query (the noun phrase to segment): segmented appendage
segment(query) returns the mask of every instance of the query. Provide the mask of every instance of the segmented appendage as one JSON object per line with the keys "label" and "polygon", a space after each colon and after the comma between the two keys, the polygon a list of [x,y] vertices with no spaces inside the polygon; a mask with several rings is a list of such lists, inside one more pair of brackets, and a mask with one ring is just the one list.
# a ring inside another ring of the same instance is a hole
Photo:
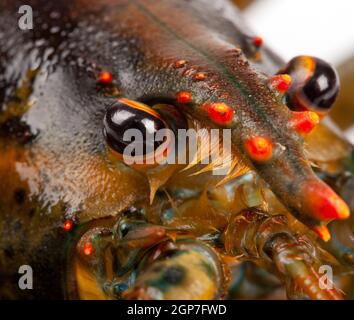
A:
{"label": "segmented appendage", "polygon": [[230,255],[241,256],[247,260],[253,260],[262,265],[274,271],[287,283],[292,283],[288,290],[288,295],[293,296],[300,296],[304,298],[308,297],[312,299],[341,299],[341,295],[334,286],[321,288],[320,285],[320,276],[315,268],[320,266],[320,262],[313,252],[315,247],[309,240],[306,244],[302,241],[299,238],[288,226],[286,217],[278,215],[271,216],[263,212],[252,210],[248,210],[243,213],[235,217],[231,221],[225,233],[224,237],[225,249]]}
{"label": "segmented appendage", "polygon": [[[179,232],[157,225],[147,223],[138,211],[128,212],[128,217],[123,217],[117,221],[112,221],[104,226],[98,226],[91,228],[82,235],[74,251],[73,273],[76,274],[77,289],[73,297],[90,298],[87,292],[87,288],[93,288],[97,295],[93,298],[114,298],[156,300],[167,299],[218,299],[224,294],[224,274],[218,254],[210,246],[191,237],[184,236]],[[84,279],[82,274],[87,275]]]}

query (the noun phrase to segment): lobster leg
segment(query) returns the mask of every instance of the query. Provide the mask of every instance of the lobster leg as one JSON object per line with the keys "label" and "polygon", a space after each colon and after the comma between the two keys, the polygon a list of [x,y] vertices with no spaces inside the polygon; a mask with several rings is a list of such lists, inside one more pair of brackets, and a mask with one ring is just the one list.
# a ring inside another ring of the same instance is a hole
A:
{"label": "lobster leg", "polygon": [[[215,299],[222,295],[224,282],[223,271],[217,254],[211,247],[197,240],[185,237],[173,230],[160,226],[147,223],[142,217],[134,211],[133,216],[121,218],[110,226],[98,226],[91,228],[80,237],[75,249],[75,270],[77,287],[76,294],[71,294],[71,297],[79,297],[83,299],[122,299],[164,299]],[[95,292],[94,297],[88,292]]]}
{"label": "lobster leg", "polygon": [[308,239],[300,238],[288,228],[286,217],[280,215],[270,216],[263,212],[247,210],[233,219],[225,232],[224,236],[225,248],[228,254],[233,255],[242,256],[247,260],[253,260],[262,266],[271,270],[283,280],[287,286],[287,293],[290,298],[302,298],[307,297],[318,300],[336,300],[342,298],[340,292],[331,284],[327,286],[322,286],[318,271],[321,264],[315,253],[315,248]]}
{"label": "lobster leg", "polygon": [[167,239],[166,230],[162,227],[150,224],[144,220],[141,212],[137,210],[128,211],[128,212],[117,220],[115,217],[110,220],[99,220],[93,225],[88,226],[87,230],[80,235],[72,251],[73,260],[69,258],[70,262],[67,282],[74,284],[74,288],[68,288],[68,294],[69,298],[91,299],[116,299],[121,297],[121,292],[125,290],[134,280],[135,275],[134,270],[142,258],[149,250],[160,242]]}

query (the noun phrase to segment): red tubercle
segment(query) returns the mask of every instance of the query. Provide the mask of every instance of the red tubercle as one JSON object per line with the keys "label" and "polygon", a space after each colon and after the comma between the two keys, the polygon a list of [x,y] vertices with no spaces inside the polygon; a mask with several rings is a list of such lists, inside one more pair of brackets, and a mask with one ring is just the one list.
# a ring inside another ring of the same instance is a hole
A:
{"label": "red tubercle", "polygon": [[100,74],[98,82],[105,85],[111,84],[113,80],[112,74],[110,72],[106,71],[102,71]]}
{"label": "red tubercle", "polygon": [[320,118],[317,113],[310,111],[305,111],[301,112],[293,112],[289,123],[290,127],[300,134],[303,135],[309,134],[316,126],[320,121]]}
{"label": "red tubercle", "polygon": [[73,229],[74,223],[71,219],[69,219],[65,221],[63,225],[63,227],[64,231],[69,232]]}
{"label": "red tubercle", "polygon": [[180,68],[184,67],[187,63],[187,61],[182,59],[180,60],[179,60],[174,63],[174,67],[176,68]]}
{"label": "red tubercle", "polygon": [[206,74],[202,72],[199,72],[195,74],[194,79],[198,81],[202,81],[206,79],[207,75],[206,77]]}
{"label": "red tubercle", "polygon": [[263,38],[259,36],[255,36],[253,39],[253,44],[257,47],[261,47],[264,43],[264,42]]}
{"label": "red tubercle", "polygon": [[350,216],[350,212],[347,204],[343,201],[341,197],[336,194],[331,188],[321,181],[316,181],[305,184],[303,192],[308,198],[311,213],[315,219],[322,221],[329,222],[333,220],[346,219]]}
{"label": "red tubercle", "polygon": [[278,92],[283,93],[287,92],[291,86],[292,80],[291,76],[287,74],[278,74],[280,75],[275,75],[271,77],[270,82],[271,87],[278,91]]}
{"label": "red tubercle", "polygon": [[325,242],[328,242],[331,238],[330,232],[329,231],[326,225],[321,225],[313,228],[313,230],[320,238],[322,240]]}
{"label": "red tubercle", "polygon": [[190,92],[186,91],[180,91],[182,92],[178,92],[176,96],[178,103],[182,104],[186,104],[190,102],[191,102],[192,98],[192,94]]}
{"label": "red tubercle", "polygon": [[209,119],[215,123],[221,125],[227,125],[231,123],[233,119],[234,115],[234,111],[231,107],[224,103],[206,103],[204,106],[207,112]]}
{"label": "red tubercle", "polygon": [[89,256],[93,254],[94,250],[92,244],[90,242],[86,242],[84,245],[83,249],[83,253],[87,256]]}
{"label": "red tubercle", "polygon": [[262,162],[270,160],[273,154],[273,144],[271,140],[269,138],[260,136],[256,136],[250,138],[245,141],[244,146],[246,151],[250,157],[252,159],[259,162]]}

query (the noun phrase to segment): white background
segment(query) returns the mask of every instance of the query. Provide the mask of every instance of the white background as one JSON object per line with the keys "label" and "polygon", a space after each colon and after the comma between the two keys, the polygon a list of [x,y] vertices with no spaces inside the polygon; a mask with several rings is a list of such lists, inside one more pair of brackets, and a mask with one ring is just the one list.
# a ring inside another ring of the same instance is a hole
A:
{"label": "white background", "polygon": [[[244,12],[245,19],[253,31],[260,35],[271,48],[287,61],[293,57],[299,55],[310,55],[319,57],[337,66],[338,66],[354,55],[354,0],[258,0],[248,8]],[[343,133],[354,143],[354,125]]]}
{"label": "white background", "polygon": [[334,64],[339,64],[354,53],[354,0],[258,0],[245,11],[246,20],[252,29],[264,38],[267,43],[286,60],[300,54],[307,54],[320,57]]}

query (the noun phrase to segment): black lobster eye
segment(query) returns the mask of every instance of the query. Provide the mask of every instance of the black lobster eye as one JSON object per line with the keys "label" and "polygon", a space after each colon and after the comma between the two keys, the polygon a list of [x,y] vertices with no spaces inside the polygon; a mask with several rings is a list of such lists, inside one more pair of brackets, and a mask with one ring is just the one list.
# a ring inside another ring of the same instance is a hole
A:
{"label": "black lobster eye", "polygon": [[293,81],[291,86],[288,92],[287,101],[290,108],[296,111],[302,111],[307,110],[314,111],[320,114],[324,114],[328,112],[334,103],[339,91],[339,78],[335,69],[328,63],[320,59],[308,56],[299,56],[292,59],[281,73],[287,73],[292,77]]}
{"label": "black lobster eye", "polygon": [[108,108],[105,115],[103,133],[107,143],[115,152],[122,155],[131,141],[125,140],[125,133],[130,129],[135,129],[141,132],[142,140],[133,142],[137,145],[141,145],[141,148],[136,148],[136,150],[142,150],[142,154],[136,154],[133,156],[145,156],[148,150],[156,150],[158,146],[164,142],[162,141],[156,141],[154,138],[156,133],[161,129],[167,128],[167,125],[156,111],[141,103],[123,98]]}

